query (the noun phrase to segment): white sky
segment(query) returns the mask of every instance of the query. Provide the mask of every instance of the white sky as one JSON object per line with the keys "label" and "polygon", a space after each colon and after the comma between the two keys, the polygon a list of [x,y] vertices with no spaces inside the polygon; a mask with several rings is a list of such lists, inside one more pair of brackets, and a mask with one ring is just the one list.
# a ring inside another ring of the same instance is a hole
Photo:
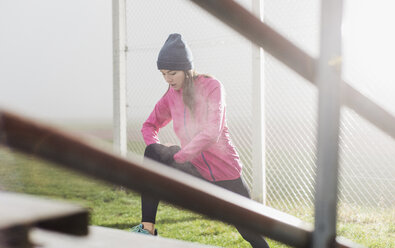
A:
{"label": "white sky", "polygon": [[74,121],[111,121],[112,115],[112,53],[111,0],[105,0],[15,0],[0,0],[0,108],[13,110],[35,118],[44,119]]}
{"label": "white sky", "polygon": [[391,0],[350,0],[345,2],[346,15],[343,19],[343,42],[342,46],[343,52],[343,76],[347,81],[366,95],[371,98],[387,110],[395,114],[395,74],[393,73],[395,53],[395,34],[394,30],[395,18],[394,12],[395,8],[395,1]]}

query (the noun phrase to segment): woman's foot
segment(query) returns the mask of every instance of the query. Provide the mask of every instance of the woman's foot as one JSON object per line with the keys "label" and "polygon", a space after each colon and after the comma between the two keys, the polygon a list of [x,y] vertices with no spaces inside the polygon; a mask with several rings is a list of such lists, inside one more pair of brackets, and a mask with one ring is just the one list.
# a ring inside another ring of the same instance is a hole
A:
{"label": "woman's foot", "polygon": [[[151,222],[152,226],[148,224],[149,225],[140,224],[135,226],[130,229],[131,232],[139,233],[148,235],[152,235],[157,236],[157,231],[158,230],[154,229],[154,226]],[[148,228],[146,227],[147,225],[148,227]]]}
{"label": "woman's foot", "polygon": [[142,224],[144,229],[150,232],[150,234],[155,235],[155,224],[150,222],[144,222],[140,223]]}

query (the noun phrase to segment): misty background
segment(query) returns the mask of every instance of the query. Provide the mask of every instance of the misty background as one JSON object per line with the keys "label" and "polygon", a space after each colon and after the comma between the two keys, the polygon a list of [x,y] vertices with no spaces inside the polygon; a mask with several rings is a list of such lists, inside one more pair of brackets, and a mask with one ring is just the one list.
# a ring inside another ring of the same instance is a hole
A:
{"label": "misty background", "polygon": [[60,123],[88,122],[93,123],[111,123],[112,119],[112,37],[111,14],[111,1],[105,0],[70,0],[66,1],[38,0],[31,1],[25,0],[0,0],[0,108],[14,111],[37,119]]}

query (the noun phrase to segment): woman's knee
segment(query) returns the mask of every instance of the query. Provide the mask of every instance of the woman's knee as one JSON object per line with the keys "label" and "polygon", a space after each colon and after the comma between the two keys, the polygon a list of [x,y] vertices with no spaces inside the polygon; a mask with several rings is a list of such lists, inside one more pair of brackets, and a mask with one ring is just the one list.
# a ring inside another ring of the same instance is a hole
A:
{"label": "woman's knee", "polygon": [[238,194],[248,198],[250,198],[250,195],[248,189],[243,181],[241,177],[240,178],[232,180],[220,181],[216,182],[215,184],[221,187]]}
{"label": "woman's knee", "polygon": [[154,143],[147,146],[144,153],[144,157],[147,157],[152,159],[157,160],[159,159],[160,151],[163,149],[161,144]]}
{"label": "woman's knee", "polygon": [[180,147],[176,146],[167,147],[167,146],[160,144],[155,143],[147,146],[145,150],[144,156],[164,164],[169,165],[174,162],[173,158],[174,154],[178,152],[180,149]]}

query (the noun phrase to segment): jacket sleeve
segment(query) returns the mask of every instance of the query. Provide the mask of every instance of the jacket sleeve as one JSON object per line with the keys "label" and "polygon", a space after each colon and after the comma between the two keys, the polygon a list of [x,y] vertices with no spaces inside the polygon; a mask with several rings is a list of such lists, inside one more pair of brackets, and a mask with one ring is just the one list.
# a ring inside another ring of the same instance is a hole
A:
{"label": "jacket sleeve", "polygon": [[159,101],[158,101],[153,110],[146,121],[143,124],[143,126],[141,130],[146,145],[149,145],[155,143],[160,143],[160,141],[158,135],[159,130],[170,122],[172,118],[167,99],[165,94]]}
{"label": "jacket sleeve", "polygon": [[207,110],[207,118],[203,128],[199,133],[194,136],[190,142],[177,153],[174,156],[174,160],[179,163],[183,163],[190,160],[200,153],[208,148],[212,144],[218,141],[220,137],[222,130],[224,126],[225,118],[225,102],[223,88],[220,82],[215,88],[210,91],[207,98],[208,103]]}

